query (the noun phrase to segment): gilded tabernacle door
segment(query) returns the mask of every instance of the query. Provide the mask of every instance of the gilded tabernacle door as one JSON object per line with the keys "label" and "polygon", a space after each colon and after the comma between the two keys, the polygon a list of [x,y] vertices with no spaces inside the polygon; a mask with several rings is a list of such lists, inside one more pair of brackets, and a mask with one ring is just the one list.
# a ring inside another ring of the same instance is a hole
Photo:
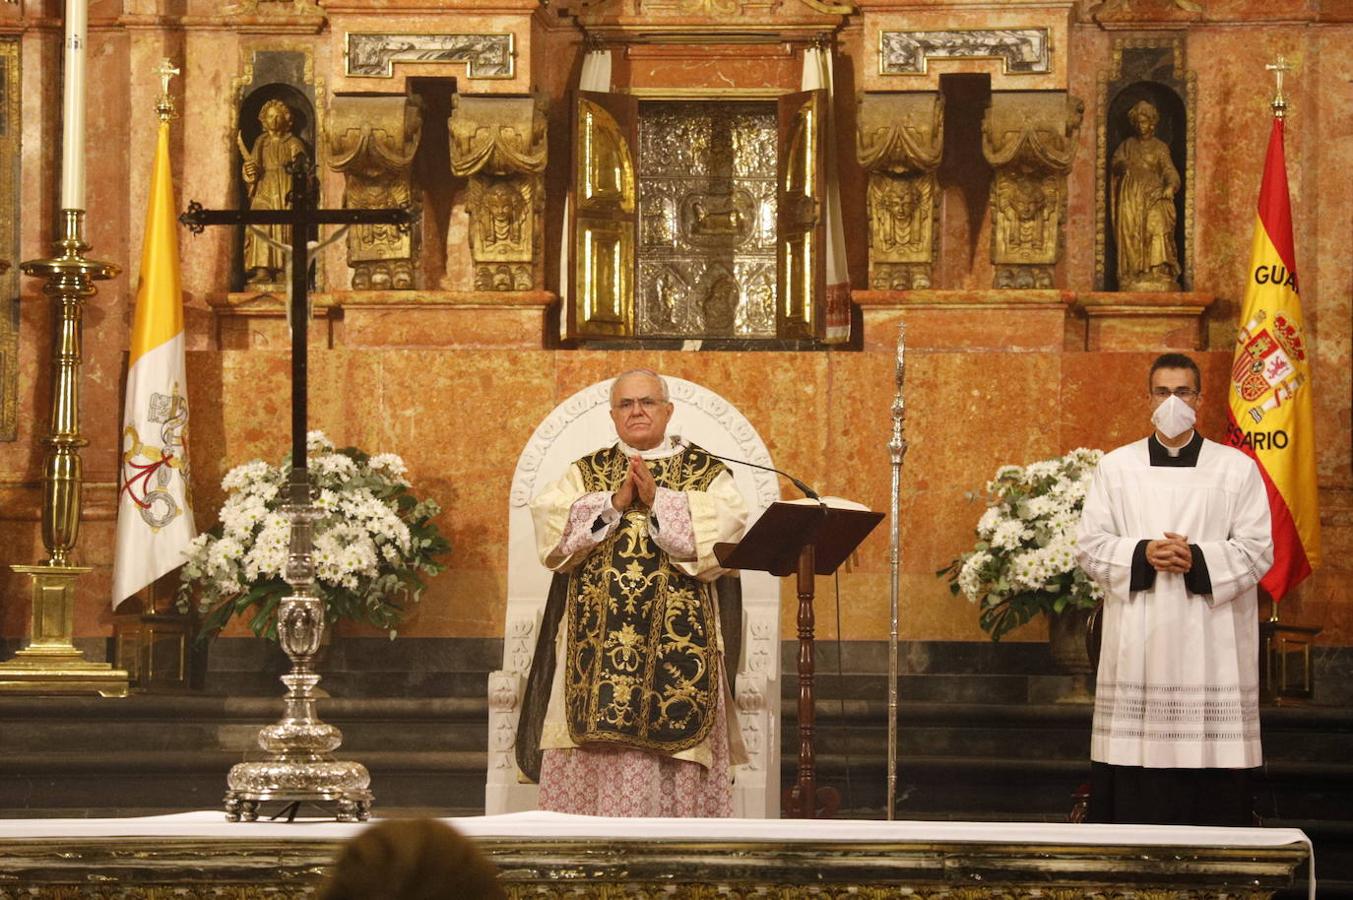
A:
{"label": "gilded tabernacle door", "polygon": [[824,337],[826,291],[823,136],[826,92],[809,90],[777,99],[639,99],[622,94],[578,92],[575,103],[571,207],[572,269],[566,336],[575,339],[817,341]]}
{"label": "gilded tabernacle door", "polygon": [[825,169],[823,157],[826,93],[820,89],[785,95],[779,98],[780,155],[778,168],[777,265],[778,330],[781,338],[811,339],[824,337],[825,269],[825,222],[824,209]]}
{"label": "gilded tabernacle door", "polygon": [[630,336],[633,332],[635,245],[637,229],[636,184],[634,166],[638,102],[633,97],[611,93],[576,92],[574,112],[572,187],[573,285],[568,333],[575,338]]}

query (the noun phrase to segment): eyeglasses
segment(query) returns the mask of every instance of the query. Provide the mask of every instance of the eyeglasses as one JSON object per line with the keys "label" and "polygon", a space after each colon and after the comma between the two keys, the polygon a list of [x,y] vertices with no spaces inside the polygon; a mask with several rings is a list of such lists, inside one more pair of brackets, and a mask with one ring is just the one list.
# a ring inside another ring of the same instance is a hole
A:
{"label": "eyeglasses", "polygon": [[1183,387],[1172,389],[1163,387],[1156,387],[1151,390],[1151,395],[1154,399],[1162,401],[1167,399],[1172,395],[1184,401],[1190,401],[1198,397],[1201,392],[1193,388]]}
{"label": "eyeglasses", "polygon": [[651,412],[666,402],[660,399],[651,397],[636,398],[627,398],[614,403],[611,409],[627,413],[630,412],[637,406],[641,408],[646,412]]}

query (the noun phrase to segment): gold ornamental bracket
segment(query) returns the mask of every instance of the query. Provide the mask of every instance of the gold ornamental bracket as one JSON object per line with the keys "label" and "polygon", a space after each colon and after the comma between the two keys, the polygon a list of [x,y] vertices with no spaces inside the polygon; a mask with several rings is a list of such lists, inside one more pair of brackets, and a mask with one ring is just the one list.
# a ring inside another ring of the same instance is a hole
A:
{"label": "gold ornamental bracket", "polygon": [[993,288],[1048,289],[1053,287],[1053,269],[1064,248],[1063,226],[1066,215],[1067,177],[1075,157],[1076,138],[1083,116],[1084,102],[1063,92],[995,92],[982,124],[982,148],[984,157],[996,171],[991,190],[993,216],[991,257],[995,271]]}
{"label": "gold ornamental bracket", "polygon": [[468,179],[468,210],[470,221],[470,246],[474,267],[474,289],[484,291],[521,291],[543,288],[543,245],[544,173],[548,158],[547,131],[547,102],[543,96],[513,97],[456,95],[449,123],[451,174]]}
{"label": "gold ornamental bracket", "polygon": [[[345,176],[344,205],[351,208],[379,209],[411,205],[416,195],[411,170],[422,134],[423,116],[421,103],[404,95],[358,96],[338,95],[333,100],[328,123],[329,168]],[[418,250],[415,230],[387,224],[354,225],[347,233],[347,264],[354,270],[351,287],[355,290],[414,289]]]}
{"label": "gold ornamental bracket", "polygon": [[857,160],[868,175],[867,202],[869,214],[869,284],[873,290],[907,290],[931,288],[933,261],[935,257],[939,192],[936,173],[942,159],[944,120],[944,97],[938,92],[868,93],[860,97],[857,121]]}

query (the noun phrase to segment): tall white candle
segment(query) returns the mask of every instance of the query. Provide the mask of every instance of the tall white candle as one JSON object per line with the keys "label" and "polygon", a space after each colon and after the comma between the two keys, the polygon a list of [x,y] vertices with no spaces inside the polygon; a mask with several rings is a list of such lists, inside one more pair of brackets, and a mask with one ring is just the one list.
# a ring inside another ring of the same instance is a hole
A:
{"label": "tall white candle", "polygon": [[85,70],[88,0],[66,0],[65,15],[65,46],[62,181],[61,204],[63,209],[85,210]]}

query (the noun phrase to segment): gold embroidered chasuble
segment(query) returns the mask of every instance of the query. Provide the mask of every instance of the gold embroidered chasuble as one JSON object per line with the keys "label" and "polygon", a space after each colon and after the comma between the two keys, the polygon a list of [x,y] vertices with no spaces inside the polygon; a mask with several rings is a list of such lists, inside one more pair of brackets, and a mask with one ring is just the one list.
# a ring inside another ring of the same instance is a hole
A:
{"label": "gold embroidered chasuble", "polygon": [[[571,740],[576,743],[616,743],[669,754],[686,749],[704,741],[713,721],[722,684],[711,586],[676,567],[650,535],[647,509],[636,500],[622,515],[619,523],[571,574],[565,627],[567,636],[564,675],[565,716]],[[676,454],[647,461],[658,486],[679,492],[705,491],[726,467],[695,446]],[[617,447],[609,447],[576,462],[586,491],[615,491],[623,484],[629,461]]]}

